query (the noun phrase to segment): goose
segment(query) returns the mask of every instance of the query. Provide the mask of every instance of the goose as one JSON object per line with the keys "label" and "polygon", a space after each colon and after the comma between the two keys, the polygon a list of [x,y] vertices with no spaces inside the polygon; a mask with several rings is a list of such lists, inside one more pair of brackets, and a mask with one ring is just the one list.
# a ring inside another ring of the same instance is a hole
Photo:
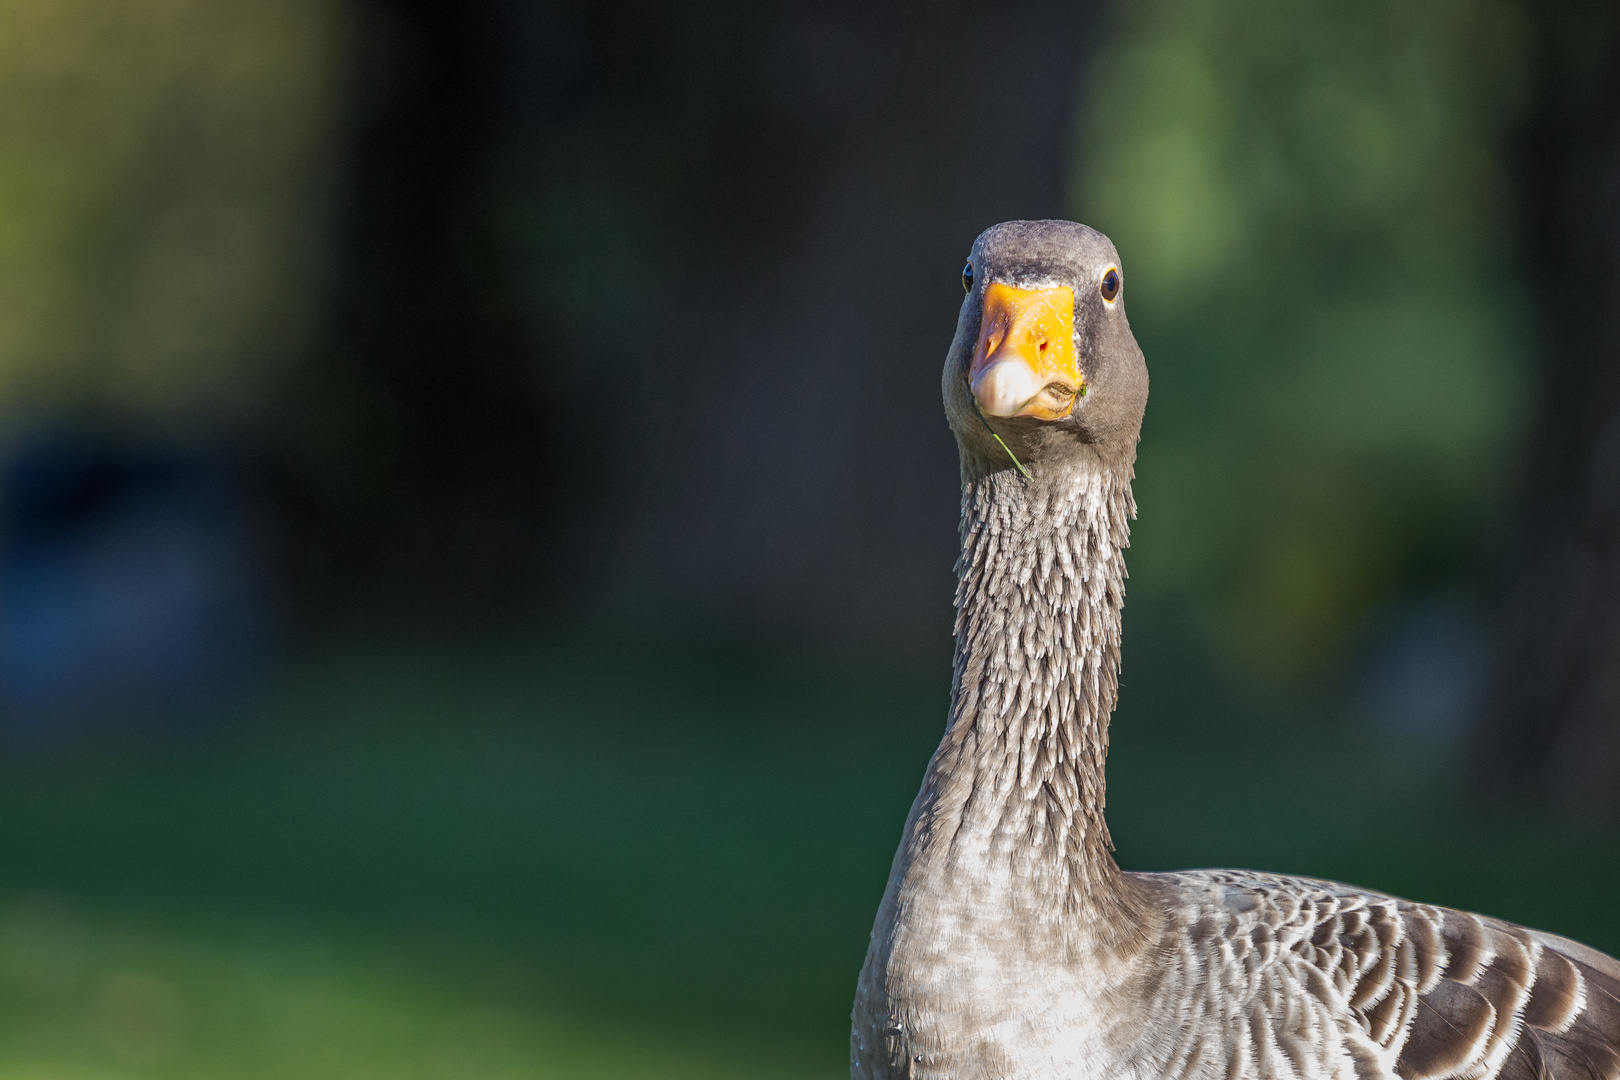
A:
{"label": "goose", "polygon": [[1494,919],[1330,882],[1240,870],[1132,873],[1117,866],[1103,812],[1108,722],[1116,702],[1134,459],[1148,391],[1147,365],[1126,321],[1121,261],[1109,238],[1081,224],[1053,220],[1004,222],[978,236],[964,269],[965,298],[943,372],[944,409],[959,446],[962,486],[953,683],[949,721],[906,822],[857,986],[851,1038],[852,1080],[1613,1080],[1620,1076],[1620,961],[1571,940]]}

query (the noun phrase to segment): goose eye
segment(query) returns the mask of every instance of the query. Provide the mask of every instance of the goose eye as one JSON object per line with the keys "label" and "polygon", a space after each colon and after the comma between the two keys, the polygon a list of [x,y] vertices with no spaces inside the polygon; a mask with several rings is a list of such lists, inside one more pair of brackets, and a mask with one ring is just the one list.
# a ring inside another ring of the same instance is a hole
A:
{"label": "goose eye", "polygon": [[971,292],[973,281],[973,267],[970,261],[966,263],[962,272],[962,282],[965,292]]}
{"label": "goose eye", "polygon": [[1121,281],[1118,270],[1114,268],[1109,268],[1102,277],[1099,288],[1102,298],[1107,302],[1113,302],[1117,297],[1120,291]]}

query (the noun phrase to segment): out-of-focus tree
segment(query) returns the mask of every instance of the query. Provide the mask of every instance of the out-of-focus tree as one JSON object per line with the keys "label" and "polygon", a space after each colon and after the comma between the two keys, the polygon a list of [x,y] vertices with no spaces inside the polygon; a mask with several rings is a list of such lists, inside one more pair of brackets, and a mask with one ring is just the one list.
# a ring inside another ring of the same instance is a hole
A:
{"label": "out-of-focus tree", "polygon": [[0,0],[0,727],[50,726],[87,710],[180,698],[222,685],[261,654],[279,597],[268,499],[282,408],[325,332],[332,284],[338,143],[344,135],[350,38],[343,1],[145,0],[108,4],[71,0]]}
{"label": "out-of-focus tree", "polygon": [[[328,400],[359,403],[326,421],[351,522],[362,573],[384,566],[391,581],[502,602],[531,597],[581,623],[879,653],[945,650],[957,490],[955,451],[940,412],[938,373],[961,299],[958,270],[976,232],[1003,218],[1061,214],[1067,128],[1092,5],[1046,0],[1013,3],[663,2],[429,4],[416,0],[378,0],[365,6],[397,53],[395,85],[362,112],[353,203],[354,234]],[[985,64],[987,40],[1016,51],[1017,62]]]}
{"label": "out-of-focus tree", "polygon": [[1083,109],[1076,191],[1079,214],[1114,237],[1124,257],[1133,323],[1148,355],[1155,385],[1138,469],[1144,516],[1135,538],[1133,590],[1185,600],[1222,668],[1244,692],[1285,697],[1331,684],[1376,609],[1402,593],[1444,590],[1466,580],[1483,553],[1521,442],[1529,319],[1505,136],[1520,118],[1530,67],[1522,11],[1501,0],[1335,5],[1276,0],[1152,0],[1116,5]]}
{"label": "out-of-focus tree", "polygon": [[1535,313],[1537,419],[1517,521],[1498,575],[1508,614],[1487,746],[1486,773],[1499,796],[1540,798],[1575,813],[1612,818],[1620,812],[1620,9],[1611,4],[1565,0],[1524,5],[1536,48],[1536,76],[1521,140],[1520,196],[1530,231],[1531,286],[1512,299]]}
{"label": "out-of-focus tree", "polygon": [[[301,0],[265,6],[218,0],[111,5],[0,0],[0,401],[51,426],[72,415],[90,430],[122,423],[142,442],[159,418],[261,420],[253,435],[278,469],[300,550],[324,553],[318,600],[442,617],[551,610],[681,634],[697,627],[866,645],[943,644],[955,505],[954,457],[938,409],[937,369],[953,320],[956,265],[977,231],[1001,218],[1061,213],[1065,132],[1092,5],[1030,0],[998,11],[962,2],[875,7],[840,0],[441,4],[423,0]],[[1020,41],[1017,65],[985,67],[982,46],[1013,24],[1046,28]],[[972,167],[990,147],[999,157],[993,178]]]}
{"label": "out-of-focus tree", "polygon": [[106,420],[262,413],[289,367],[323,332],[335,182],[332,151],[343,120],[345,28],[342,7],[331,0],[290,0],[265,5],[242,0],[171,0],[107,4],[84,0],[5,0],[0,3],[0,407],[10,414],[63,417],[92,411]]}

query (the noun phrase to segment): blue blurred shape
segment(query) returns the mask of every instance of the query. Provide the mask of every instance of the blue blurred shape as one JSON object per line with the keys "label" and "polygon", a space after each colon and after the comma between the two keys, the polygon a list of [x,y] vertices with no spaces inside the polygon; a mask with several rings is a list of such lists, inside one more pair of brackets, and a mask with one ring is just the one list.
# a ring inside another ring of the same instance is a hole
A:
{"label": "blue blurred shape", "polygon": [[1391,734],[1448,739],[1465,737],[1478,722],[1489,675],[1489,645],[1480,619],[1459,598],[1442,596],[1411,603],[1385,615],[1352,685],[1352,707],[1355,713]]}
{"label": "blue blurred shape", "polygon": [[242,671],[265,637],[266,611],[262,550],[240,474],[222,454],[104,444],[65,436],[22,443],[0,466],[0,695],[13,726],[44,726],[84,711],[171,704],[222,686]]}

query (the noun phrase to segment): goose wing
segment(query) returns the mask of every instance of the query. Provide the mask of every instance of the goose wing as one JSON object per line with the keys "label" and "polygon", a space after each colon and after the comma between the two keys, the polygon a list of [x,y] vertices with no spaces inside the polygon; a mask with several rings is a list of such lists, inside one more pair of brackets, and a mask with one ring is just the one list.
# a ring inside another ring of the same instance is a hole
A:
{"label": "goose wing", "polygon": [[1214,1039],[1229,1077],[1353,1077],[1368,1080],[1620,1080],[1620,962],[1576,942],[1477,915],[1419,904],[1328,882],[1228,871],[1200,871],[1166,876],[1184,901],[1175,910],[1161,989],[1180,984],[1180,1040],[1173,1049],[1160,1042],[1161,1075],[1207,1075]]}

